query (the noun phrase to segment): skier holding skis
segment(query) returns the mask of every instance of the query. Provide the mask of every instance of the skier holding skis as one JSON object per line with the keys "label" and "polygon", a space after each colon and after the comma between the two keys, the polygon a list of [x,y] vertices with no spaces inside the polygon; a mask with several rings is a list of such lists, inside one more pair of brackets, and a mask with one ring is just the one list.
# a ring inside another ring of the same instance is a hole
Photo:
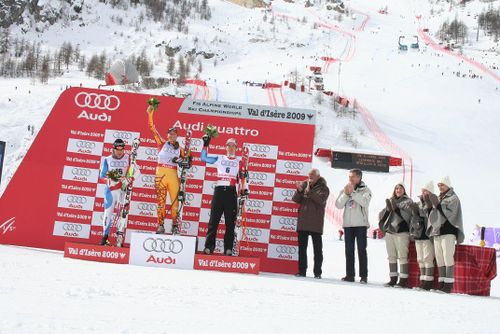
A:
{"label": "skier holding skis", "polygon": [[106,184],[104,192],[104,212],[102,224],[103,226],[103,236],[101,241],[101,245],[111,245],[108,239],[113,220],[113,213],[117,204],[120,203],[123,198],[124,193],[122,189],[125,189],[132,180],[126,176],[130,163],[130,159],[129,155],[125,153],[125,142],[121,139],[116,139],[113,144],[112,154],[103,159],[100,170],[100,178],[105,180]]}
{"label": "skier holding skis", "polygon": [[[212,254],[215,248],[217,229],[223,213],[224,215],[226,229],[224,237],[224,254],[230,256],[232,255],[233,244],[235,236],[235,221],[237,213],[237,191],[236,186],[240,177],[240,168],[241,157],[236,157],[237,147],[237,143],[235,139],[231,138],[226,141],[226,155],[216,156],[208,156],[208,148],[211,137],[206,134],[203,138],[203,149],[201,153],[201,160],[207,163],[214,164],[217,169],[217,181],[212,200],[210,218],[206,237],[204,254]],[[244,188],[240,189],[240,195],[247,196],[249,192],[248,185],[246,182]]]}
{"label": "skier holding skis", "polygon": [[180,181],[177,172],[177,167],[191,168],[191,158],[184,157],[184,153],[177,140],[177,128],[173,127],[168,129],[167,140],[161,137],[155,127],[153,119],[155,108],[150,105],[147,110],[148,116],[148,124],[158,147],[158,164],[156,170],[155,181],[155,185],[157,196],[157,219],[158,225],[156,233],[161,234],[165,233],[164,223],[166,198],[168,192],[172,201],[171,206],[172,234],[179,234],[178,220],[179,196]]}

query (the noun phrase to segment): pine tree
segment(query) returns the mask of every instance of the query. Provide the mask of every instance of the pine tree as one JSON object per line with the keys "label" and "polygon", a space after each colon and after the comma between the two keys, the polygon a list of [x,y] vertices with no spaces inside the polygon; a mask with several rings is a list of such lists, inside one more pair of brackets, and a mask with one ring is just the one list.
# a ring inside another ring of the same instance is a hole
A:
{"label": "pine tree", "polygon": [[171,57],[169,57],[168,62],[167,68],[167,72],[168,72],[170,76],[174,76],[175,66],[175,58]]}

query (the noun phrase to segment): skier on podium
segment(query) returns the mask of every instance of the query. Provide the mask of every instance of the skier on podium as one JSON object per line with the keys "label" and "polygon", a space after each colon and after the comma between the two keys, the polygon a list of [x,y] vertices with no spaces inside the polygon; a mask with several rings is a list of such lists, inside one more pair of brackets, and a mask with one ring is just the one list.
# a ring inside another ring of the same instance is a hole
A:
{"label": "skier on podium", "polygon": [[[224,254],[228,256],[232,255],[233,244],[235,236],[235,223],[237,212],[237,186],[240,176],[241,166],[240,168],[241,158],[236,156],[237,148],[237,144],[236,139],[231,138],[226,141],[226,155],[214,156],[208,156],[208,148],[211,138],[209,135],[203,135],[203,149],[201,153],[201,160],[206,163],[213,164],[217,169],[217,180],[211,205],[211,210],[204,250],[204,254],[212,254],[215,248],[217,229],[223,213],[224,215],[226,229],[224,237]],[[240,195],[248,196],[249,191],[247,182],[244,188],[240,190]]]}

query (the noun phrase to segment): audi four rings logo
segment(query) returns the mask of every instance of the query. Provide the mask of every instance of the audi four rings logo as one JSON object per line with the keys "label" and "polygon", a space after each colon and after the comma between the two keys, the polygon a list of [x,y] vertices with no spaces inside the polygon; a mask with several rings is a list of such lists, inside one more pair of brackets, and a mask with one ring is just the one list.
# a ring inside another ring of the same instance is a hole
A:
{"label": "audi four rings logo", "polygon": [[247,236],[251,236],[258,237],[262,235],[262,230],[253,228],[246,228],[245,233]]}
{"label": "audi four rings logo", "polygon": [[183,222],[182,224],[182,228],[185,230],[189,230],[191,228],[191,224],[188,222]]}
{"label": "audi four rings logo", "polygon": [[281,217],[279,220],[279,224],[288,226],[292,226],[296,225],[297,219],[295,218]]}
{"label": "audi four rings logo", "polygon": [[216,240],[216,247],[218,248],[222,248],[224,245],[224,241],[222,240]]}
{"label": "audi four rings logo", "polygon": [[[202,140],[200,139],[195,138],[191,138],[190,145],[195,146],[201,146],[202,144]],[[185,140],[184,141],[185,143]]]}
{"label": "audi four rings logo", "polygon": [[83,141],[79,140],[78,142],[77,140],[76,146],[79,148],[92,149],[96,147],[96,144],[93,142]]}
{"label": "audi four rings logo", "polygon": [[300,170],[303,169],[304,165],[303,163],[297,162],[291,162],[289,161],[284,163],[284,167],[287,168]]}
{"label": "audi four rings logo", "polygon": [[67,223],[63,225],[63,230],[66,231],[74,232],[78,232],[82,231],[83,227],[81,225],[73,224],[71,224]]}
{"label": "audi four rings logo", "polygon": [[139,203],[137,206],[139,210],[156,211],[157,208],[155,204],[149,203]]}
{"label": "audi four rings logo", "polygon": [[85,197],[79,196],[68,196],[67,198],[67,202],[77,204],[83,204],[87,202],[87,199]]}
{"label": "audi four rings logo", "polygon": [[132,138],[132,134],[127,132],[114,132],[113,135],[114,138],[119,139],[130,139]]}
{"label": "audi four rings logo", "polygon": [[191,193],[187,193],[185,194],[186,200],[190,202],[194,200],[194,195]]}
{"label": "audi four rings logo", "polygon": [[264,202],[260,200],[247,200],[245,203],[245,205],[251,208],[263,208],[264,206]]}
{"label": "audi four rings logo", "polygon": [[118,97],[114,95],[109,95],[83,92],[79,92],[75,97],[75,104],[80,107],[85,108],[114,111],[118,109],[120,105],[120,101]]}
{"label": "audi four rings logo", "polygon": [[249,179],[255,180],[259,180],[262,181],[267,180],[267,175],[263,173],[254,172],[250,172],[249,175]]}
{"label": "audi four rings logo", "polygon": [[146,238],[143,243],[143,249],[148,252],[164,253],[179,254],[183,249],[183,244],[180,240],[176,239],[172,240],[170,239],[164,239]]}
{"label": "audi four rings logo", "polygon": [[259,145],[253,144],[249,146],[250,150],[250,151],[258,153],[269,153],[271,149],[269,146],[263,145]]}
{"label": "audi four rings logo", "polygon": [[145,149],[145,154],[149,156],[156,156],[157,154],[157,150],[153,148],[149,148]]}
{"label": "audi four rings logo", "polygon": [[237,161],[223,160],[221,161],[221,165],[231,167],[236,167],[240,164]]}
{"label": "audi four rings logo", "polygon": [[283,196],[288,197],[293,196],[295,192],[294,190],[290,189],[283,189],[281,193],[282,193]]}
{"label": "audi four rings logo", "polygon": [[297,250],[296,249],[295,247],[287,246],[278,246],[276,249],[277,252],[283,254],[295,254]]}
{"label": "audi four rings logo", "polygon": [[142,182],[145,183],[154,183],[155,181],[155,176],[153,175],[142,175],[141,178]]}
{"label": "audi four rings logo", "polygon": [[76,176],[89,176],[91,175],[91,171],[89,169],[79,168],[72,168],[72,174]]}
{"label": "audi four rings logo", "polygon": [[197,173],[199,169],[197,166],[194,165],[193,164],[189,170],[191,173]]}
{"label": "audi four rings logo", "polygon": [[118,161],[112,160],[110,163],[111,168],[112,167],[125,168],[128,166],[128,161]]}

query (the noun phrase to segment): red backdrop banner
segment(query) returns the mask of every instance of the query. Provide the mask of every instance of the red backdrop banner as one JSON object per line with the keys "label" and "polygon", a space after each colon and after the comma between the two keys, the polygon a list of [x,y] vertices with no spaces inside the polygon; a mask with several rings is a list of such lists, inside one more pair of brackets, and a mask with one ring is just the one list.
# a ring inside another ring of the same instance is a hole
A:
{"label": "red backdrop banner", "polygon": [[[110,154],[114,139],[123,138],[129,151],[132,139],[140,138],[138,157],[141,175],[135,180],[126,239],[129,242],[131,231],[153,231],[156,227],[156,197],[154,186],[157,147],[147,124],[147,95],[80,88],[71,88],[61,95],[0,200],[0,243],[63,250],[65,242],[84,242],[98,244],[102,235],[103,185],[98,178],[101,159]],[[297,269],[298,250],[295,230],[298,206],[291,202],[296,180],[304,180],[311,166],[316,115],[315,111],[233,103],[215,102],[158,96],[161,105],[155,115],[156,128],[165,137],[168,128],[178,125],[181,147],[184,143],[185,128],[193,131],[192,148],[194,159],[187,183],[187,199],[184,216],[183,234],[198,236],[198,248],[203,247],[207,228],[216,169],[200,161],[203,130],[209,123],[218,126],[220,136],[212,140],[208,155],[225,154],[225,140],[231,137],[236,138],[240,147],[248,145],[250,152],[250,198],[247,203],[246,232],[241,245],[241,256],[260,257],[261,271],[288,273],[295,273]],[[221,223],[217,245],[220,252],[224,228]],[[171,224],[169,217],[166,221],[167,228]]]}

